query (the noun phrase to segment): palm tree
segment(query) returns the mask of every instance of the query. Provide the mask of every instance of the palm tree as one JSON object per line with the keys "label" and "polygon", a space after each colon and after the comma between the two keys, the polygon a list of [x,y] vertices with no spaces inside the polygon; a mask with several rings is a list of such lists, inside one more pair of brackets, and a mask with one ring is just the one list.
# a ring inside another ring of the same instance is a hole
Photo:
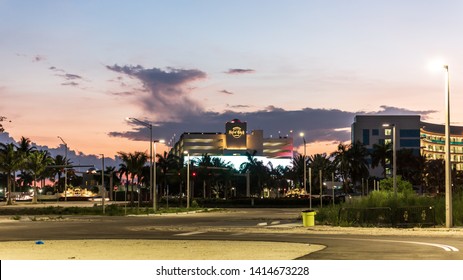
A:
{"label": "palm tree", "polygon": [[334,163],[342,179],[345,193],[347,192],[350,184],[348,183],[351,182],[354,186],[361,181],[361,178],[365,178],[369,176],[367,158],[369,154],[367,149],[365,147],[361,142],[358,141],[354,143],[349,145],[340,143],[338,146],[338,150],[331,154],[332,157],[334,157]]}
{"label": "palm tree", "polygon": [[249,172],[251,177],[251,180],[257,181],[257,184],[254,190],[255,193],[259,193],[262,191],[262,187],[265,180],[268,175],[268,171],[266,167],[264,166],[262,161],[259,161],[256,157],[257,152],[255,149],[252,154],[246,151],[246,155],[248,159],[248,162],[245,162],[240,165],[240,171],[241,173],[245,173]]}
{"label": "palm tree", "polygon": [[[53,168],[52,176],[54,178],[57,174],[58,178],[58,192],[64,191],[65,189],[65,182],[63,182],[63,187],[61,188],[60,184],[61,180],[61,176],[62,174],[65,170],[65,168],[61,167],[57,167]],[[69,165],[73,163],[68,159],[64,157],[61,155],[57,155],[54,159],[53,165],[62,166]]]}
{"label": "palm tree", "polygon": [[292,163],[293,167],[293,171],[295,176],[294,180],[298,180],[297,181],[301,187],[302,186],[304,181],[304,168],[307,168],[306,163],[307,165],[307,157],[301,154],[298,154],[297,156],[293,158]]}
{"label": "palm tree", "polygon": [[349,177],[351,169],[351,160],[349,152],[349,150],[351,146],[346,144],[340,143],[339,144],[336,151],[331,154],[331,155],[334,159],[333,163],[342,179],[344,189],[346,192],[349,186],[349,181],[350,177]]}
{"label": "palm tree", "polygon": [[391,142],[387,144],[383,143],[384,144],[375,144],[373,145],[373,149],[370,155],[371,155],[371,161],[372,159],[371,166],[373,168],[378,167],[380,164],[383,169],[383,170],[382,174],[385,179],[386,175],[386,162],[392,158]]}
{"label": "palm tree", "polygon": [[43,175],[45,171],[47,166],[53,163],[53,158],[49,155],[48,151],[36,151],[38,150],[31,152],[27,158],[27,164],[26,162],[27,169],[31,172],[33,176],[34,186],[34,190],[33,203],[37,203],[37,198],[38,194],[37,189],[37,185],[36,183],[39,178]]}
{"label": "palm tree", "polygon": [[[34,151],[36,150],[36,147],[31,145],[31,141],[29,138],[22,136],[17,146],[17,151],[23,155],[25,159]],[[32,183],[32,175],[27,173],[26,166],[22,166],[20,170],[21,174],[23,174],[19,177],[22,178],[22,187],[24,188]],[[20,184],[17,185],[20,186]]]}
{"label": "palm tree", "polygon": [[210,173],[210,169],[213,165],[212,161],[212,157],[209,154],[205,153],[207,154],[203,154],[201,158],[197,161],[197,163],[199,170],[198,175],[199,179],[203,181],[203,197],[206,198],[206,194],[210,199],[212,193],[211,190],[211,184],[212,186],[211,180],[212,178]]}
{"label": "palm tree", "polygon": [[[212,176],[212,182],[213,180],[212,186],[216,186],[214,190],[219,197],[221,192],[223,193],[223,197],[226,199],[228,191],[228,187],[230,187],[233,174],[233,170],[231,162],[226,162],[218,157],[212,157],[212,166],[208,168]],[[210,196],[213,194],[211,189]]]}
{"label": "palm tree", "polygon": [[369,174],[368,167],[368,162],[367,158],[369,154],[365,146],[359,140],[351,144],[349,151],[350,165],[350,174],[352,181],[354,185],[359,182],[360,182],[362,178],[368,178]]}
{"label": "palm tree", "polygon": [[7,180],[7,187],[8,193],[7,206],[12,204],[11,196],[12,198],[11,179],[11,175],[21,168],[24,163],[24,156],[17,151],[17,147],[12,143],[8,144],[0,143],[0,171],[6,172]]}
{"label": "palm tree", "polygon": [[[168,176],[172,174],[173,173],[177,173],[180,168],[180,158],[172,153],[164,151],[163,155],[159,154],[155,154],[157,159],[156,169],[160,168],[160,176],[159,176],[162,182],[162,188],[161,193],[165,194],[167,191],[167,182]],[[157,197],[160,198],[160,196]],[[158,174],[157,172],[156,175]]]}
{"label": "palm tree", "polygon": [[423,174],[425,183],[426,191],[432,193],[445,192],[445,167],[444,160],[440,159],[433,160],[427,160],[424,166],[424,170]]}
{"label": "palm tree", "polygon": [[[142,174],[144,165],[146,164],[148,159],[148,155],[144,152],[137,152],[137,151],[133,153],[118,152],[119,157],[120,156],[126,167],[127,173],[131,175],[131,193],[133,194],[134,191],[133,188],[136,176],[138,182],[142,182]],[[131,206],[134,202],[134,197],[135,196],[131,195]]]}
{"label": "palm tree", "polygon": [[410,182],[416,186],[422,184],[422,171],[424,167],[426,160],[424,156],[415,154],[413,149],[400,149],[397,153],[397,174],[402,176],[402,179]]}
{"label": "palm tree", "polygon": [[[126,177],[126,181],[125,192],[126,194],[128,189],[129,183],[129,177],[130,173],[128,169],[126,164],[122,163],[120,164],[119,165],[118,173],[119,175],[119,180],[122,181],[122,179],[124,176],[125,175]],[[127,198],[128,197],[125,197],[125,201]]]}
{"label": "palm tree", "polygon": [[331,161],[329,156],[325,153],[321,154],[316,154],[309,157],[309,165],[312,171],[312,193],[316,193],[320,191],[320,178],[319,174],[321,170],[322,172],[322,180],[327,179],[329,179],[332,172],[334,172],[333,164]]}

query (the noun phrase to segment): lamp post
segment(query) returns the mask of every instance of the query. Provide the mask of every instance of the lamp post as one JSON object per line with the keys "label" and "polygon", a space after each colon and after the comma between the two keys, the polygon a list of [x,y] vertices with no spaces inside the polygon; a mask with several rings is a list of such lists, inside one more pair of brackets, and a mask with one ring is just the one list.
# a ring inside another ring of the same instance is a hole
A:
{"label": "lamp post", "polygon": [[452,198],[451,168],[450,141],[450,99],[449,78],[449,74],[448,65],[443,65],[445,72],[445,111],[446,115],[445,118],[445,194],[446,216],[446,227],[449,228],[453,227],[453,221]]}
{"label": "lamp post", "polygon": [[303,178],[304,190],[307,191],[306,184],[306,141],[304,135],[305,134],[301,132],[300,135],[302,137],[304,145],[304,152],[303,159],[304,163],[303,170]]}
{"label": "lamp post", "polygon": [[383,127],[392,127],[392,131],[393,137],[392,141],[393,147],[393,186],[394,196],[397,197],[397,179],[396,172],[397,170],[396,165],[397,167],[396,162],[397,157],[396,154],[396,130],[396,125],[394,124],[383,124]]}
{"label": "lamp post", "polygon": [[104,215],[105,213],[105,192],[106,190],[104,184],[104,167],[105,169],[104,160],[104,154],[100,154],[102,158],[102,166],[101,173],[102,177],[101,181],[102,185],[102,209]]}
{"label": "lamp post", "polygon": [[190,166],[190,156],[188,151],[184,151],[184,155],[185,153],[187,156],[187,184],[186,188],[187,196],[187,209],[189,209],[190,205],[190,171],[189,172]]}
{"label": "lamp post", "polygon": [[[65,166],[64,171],[64,187],[65,201],[67,201],[67,192],[66,188],[67,184],[67,169]],[[63,139],[62,137],[58,136],[58,137],[62,142],[65,146],[65,154],[64,165],[67,165],[67,153],[68,147],[67,149],[67,144]]]}
{"label": "lamp post", "polygon": [[130,117],[126,120],[133,121],[134,121],[144,126],[149,128],[150,132],[150,182],[150,186],[153,202],[153,211],[157,211],[157,200],[156,189],[154,185],[153,184],[153,153],[152,149],[153,141],[152,124],[147,122],[145,122],[135,118]]}
{"label": "lamp post", "polygon": [[[157,193],[157,182],[156,177],[157,179],[156,164],[156,144],[157,142],[161,143],[165,143],[165,140],[161,139],[159,140],[155,140],[153,141],[154,149],[154,159],[152,156],[153,167],[152,165],[152,169],[154,170],[150,171],[150,175],[152,172],[153,176],[153,184],[152,191],[153,189],[153,194]],[[157,209],[157,205],[156,196],[153,195],[153,208],[155,212]]]}
{"label": "lamp post", "polygon": [[[307,167],[306,156],[307,158],[306,151],[306,142],[303,131],[302,133],[301,131],[300,136],[302,137],[304,145],[304,150],[303,163],[304,161],[303,170],[303,179],[304,189],[307,193],[307,187],[306,183],[307,177]],[[309,205],[310,209],[312,208],[311,205],[311,191],[309,194]]]}

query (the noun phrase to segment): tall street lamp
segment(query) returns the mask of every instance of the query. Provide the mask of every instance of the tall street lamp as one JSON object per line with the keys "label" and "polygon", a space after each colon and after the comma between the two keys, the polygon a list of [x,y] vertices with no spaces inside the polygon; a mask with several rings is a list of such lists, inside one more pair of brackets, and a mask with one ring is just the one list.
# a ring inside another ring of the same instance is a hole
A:
{"label": "tall street lamp", "polygon": [[446,216],[446,227],[448,228],[453,227],[453,221],[452,198],[452,188],[451,175],[451,171],[450,138],[450,99],[449,76],[449,72],[448,65],[443,65],[445,72],[445,111],[446,115],[445,118],[445,194]]}
{"label": "tall street lamp", "polygon": [[453,227],[453,221],[452,198],[452,193],[451,170],[451,156],[450,149],[451,145],[450,140],[450,96],[449,73],[449,69],[448,65],[443,63],[440,60],[430,64],[432,70],[444,69],[445,73],[444,85],[445,91],[444,90],[445,102],[445,158],[445,203],[446,223],[446,227],[449,228]]}
{"label": "tall street lamp", "polygon": [[150,188],[152,196],[153,202],[153,211],[157,211],[157,200],[156,189],[154,185],[153,184],[153,153],[152,149],[153,141],[152,124],[147,122],[145,122],[135,118],[130,117],[126,119],[129,121],[134,121],[144,126],[149,128],[150,132],[150,183]]}
{"label": "tall street lamp", "polygon": [[383,127],[392,127],[392,131],[393,137],[392,141],[393,147],[393,186],[394,196],[397,197],[397,178],[396,174],[397,168],[396,162],[397,158],[396,153],[396,129],[396,125],[394,124],[383,124]]}
{"label": "tall street lamp", "polygon": [[184,151],[184,154],[187,155],[187,184],[186,188],[187,196],[187,210],[190,206],[190,170],[189,172],[190,166],[190,155],[188,151]]}
{"label": "tall street lamp", "polygon": [[[304,164],[303,169],[303,179],[304,189],[307,193],[307,187],[306,183],[307,177],[306,173],[307,171],[307,167],[306,156],[307,158],[306,151],[306,142],[303,131],[302,133],[301,131],[300,136],[302,137],[304,145],[304,153],[303,160]],[[312,208],[311,197],[311,192],[310,190],[309,197],[309,205],[310,209]]]}
{"label": "tall street lamp", "polygon": [[[149,172],[153,174],[153,188],[154,192],[152,193],[157,193],[157,184],[156,177],[157,179],[156,156],[156,144],[157,142],[161,143],[165,143],[165,140],[163,139],[158,139],[160,140],[155,140],[153,141],[154,149],[153,169],[153,170]],[[155,196],[153,196],[153,208],[155,212],[157,210],[157,206],[155,198]]]}
{"label": "tall street lamp", "polygon": [[[67,169],[65,166],[64,171],[64,176],[65,174],[64,181],[64,187],[65,201],[67,201]],[[58,136],[57,136],[62,142],[65,146],[65,154],[64,165],[67,165],[67,152],[68,148],[67,144],[63,139],[62,137]]]}

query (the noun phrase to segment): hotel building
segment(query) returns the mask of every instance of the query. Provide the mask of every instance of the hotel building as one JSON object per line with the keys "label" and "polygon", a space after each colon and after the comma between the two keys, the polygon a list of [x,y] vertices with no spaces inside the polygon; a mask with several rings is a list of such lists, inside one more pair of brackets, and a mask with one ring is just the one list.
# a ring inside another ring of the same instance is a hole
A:
{"label": "hotel building", "polygon": [[181,135],[179,141],[173,146],[173,153],[178,156],[182,156],[186,150],[191,157],[200,157],[206,154],[212,157],[220,157],[225,161],[231,162],[237,170],[240,164],[247,161],[246,153],[254,154],[257,159],[262,161],[266,164],[271,161],[274,166],[281,165],[286,166],[292,163],[293,151],[293,138],[288,136],[275,138],[264,138],[263,130],[254,130],[249,133],[247,130],[247,123],[236,119],[225,123],[225,132],[185,132]]}
{"label": "hotel building", "polygon": [[[391,142],[393,138],[393,125],[395,128],[397,141],[396,149],[412,149],[415,155],[421,155],[430,160],[435,159],[444,159],[445,133],[444,134],[445,126],[443,125],[422,122],[419,115],[357,115],[354,120],[351,131],[352,142],[359,141],[364,144],[369,151],[372,151],[374,144],[386,144]],[[451,166],[457,170],[463,170],[463,127],[451,126],[450,132],[451,136]],[[370,175],[373,176],[381,177],[381,168],[379,167],[374,169],[370,168]]]}

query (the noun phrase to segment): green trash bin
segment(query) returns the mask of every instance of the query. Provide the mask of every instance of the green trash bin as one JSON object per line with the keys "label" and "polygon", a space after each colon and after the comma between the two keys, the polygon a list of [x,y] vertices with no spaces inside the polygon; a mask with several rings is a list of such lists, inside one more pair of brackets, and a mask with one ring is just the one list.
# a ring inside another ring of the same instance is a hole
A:
{"label": "green trash bin", "polygon": [[302,216],[303,226],[306,227],[314,226],[315,224],[315,214],[316,214],[314,210],[304,210],[306,211],[302,211]]}

